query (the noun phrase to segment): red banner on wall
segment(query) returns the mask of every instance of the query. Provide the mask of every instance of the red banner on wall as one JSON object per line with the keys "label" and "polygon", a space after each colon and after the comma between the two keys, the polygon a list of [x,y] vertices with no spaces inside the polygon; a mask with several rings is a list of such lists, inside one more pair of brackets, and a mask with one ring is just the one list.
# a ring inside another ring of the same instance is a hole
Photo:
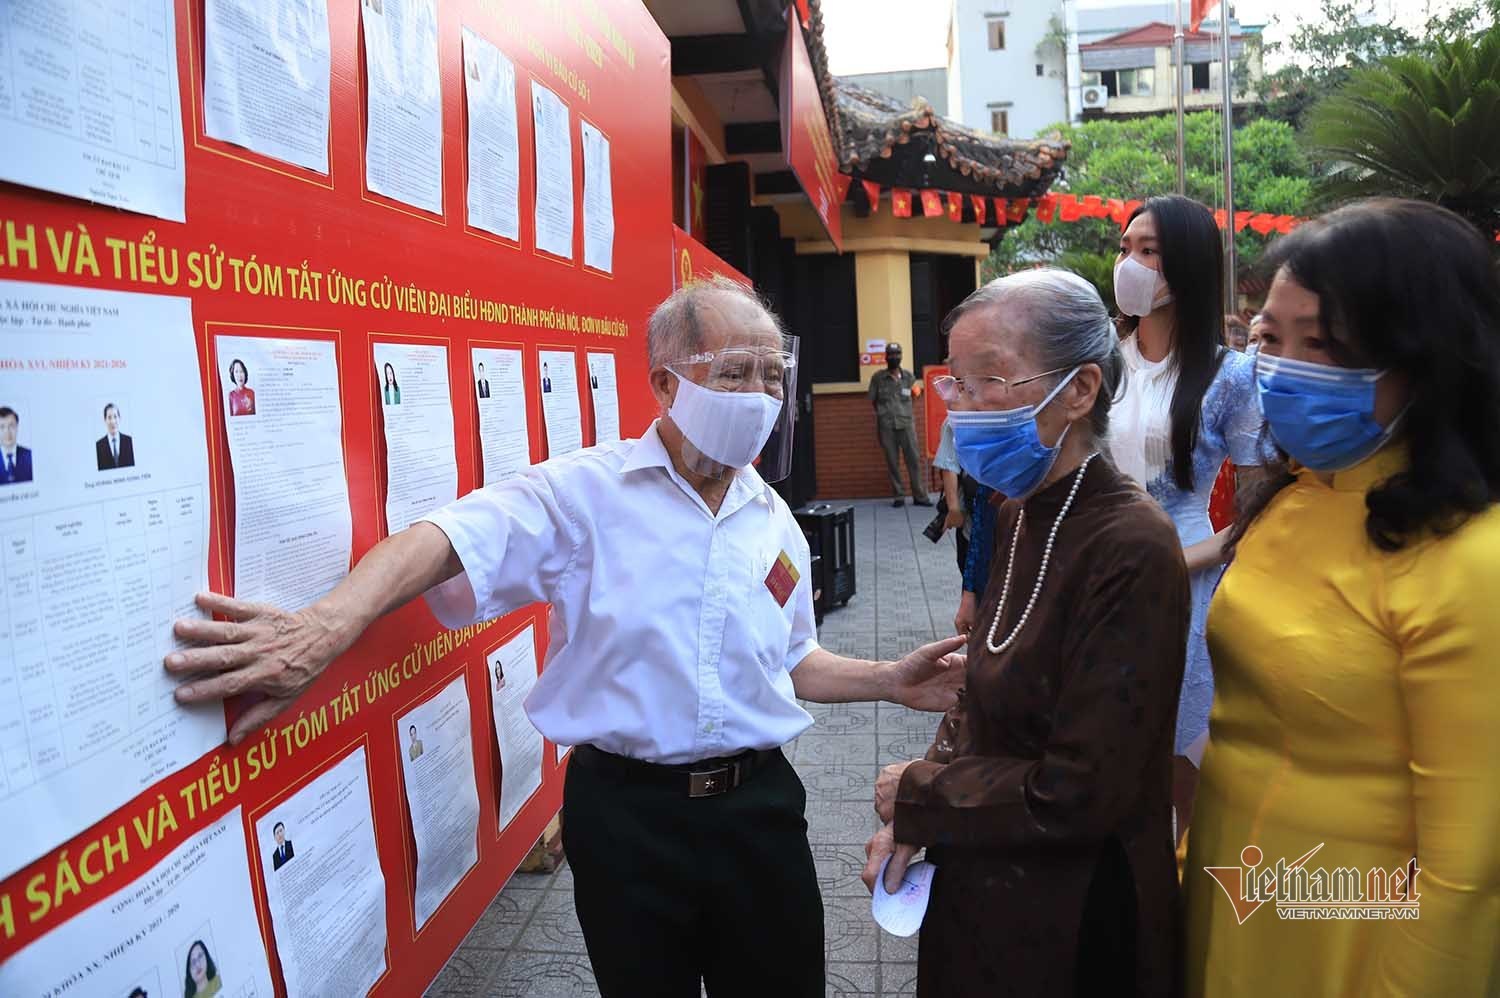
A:
{"label": "red banner on wall", "polygon": [[796,6],[787,7],[787,38],[780,77],[780,113],[783,149],[787,159],[835,247],[841,251],[840,197],[836,188],[837,162],[822,101],[798,20]]}
{"label": "red banner on wall", "polygon": [[674,225],[672,252],[673,256],[672,279],[674,291],[694,281],[717,275],[725,276],[748,287],[752,287],[752,281],[680,228]]}
{"label": "red banner on wall", "polygon": [[[639,4],[548,3],[499,6],[487,0],[447,0],[437,5],[436,55],[440,78],[441,186],[433,212],[372,192],[366,174],[368,84],[360,19],[381,14],[378,0],[328,5],[330,58],[327,174],[304,169],[205,134],[204,0],[165,4],[166,37],[175,37],[179,86],[157,92],[163,122],[180,114],[186,222],[168,221],[0,183],[0,283],[21,281],[103,291],[188,300],[200,383],[142,384],[140,388],[201,396],[206,420],[209,586],[232,594],[235,558],[234,495],[217,334],[331,341],[335,346],[344,466],[356,561],[386,534],[386,443],[373,356],[375,343],[414,342],[444,348],[460,496],[484,484],[473,349],[508,347],[520,353],[533,462],[546,455],[539,352],[573,353],[584,445],[592,442],[589,354],[614,356],[621,434],[633,437],[657,411],[647,384],[645,320],[671,284],[662,267],[672,210],[669,47],[649,13]],[[384,969],[370,993],[391,998],[422,993],[521,861],[559,806],[563,771],[552,748],[542,752],[541,785],[502,826],[500,754],[488,655],[533,626],[538,663],[545,660],[549,612],[538,606],[451,632],[418,600],[380,620],[282,715],[237,747],[224,746],[162,776],[123,807],[65,837],[0,882],[0,967],[29,945],[132,885],[171,906],[168,880],[140,879],[175,850],[240,809],[227,834],[244,839],[254,911],[281,995],[286,989],[267,896],[271,849],[254,823],[312,779],[363,748],[376,855],[383,880]],[[408,747],[392,721],[463,677],[479,810],[476,862],[421,924],[414,909],[416,855],[401,766]],[[479,65],[465,63],[464,31],[481,35],[513,64],[518,136],[518,238],[507,239],[470,224],[466,186],[471,170],[465,78],[478,80]],[[566,108],[567,161],[550,164],[572,183],[571,256],[541,251],[535,224],[539,174],[532,100],[543,86]],[[613,251],[601,268],[585,266],[585,145],[605,138],[613,193]],[[128,994],[132,982],[80,955],[56,976],[81,993]],[[146,925],[115,925],[126,954]],[[224,993],[249,986],[225,966]],[[317,854],[296,850],[305,871]],[[26,372],[6,370],[7,390]],[[53,993],[54,982],[25,993]]]}

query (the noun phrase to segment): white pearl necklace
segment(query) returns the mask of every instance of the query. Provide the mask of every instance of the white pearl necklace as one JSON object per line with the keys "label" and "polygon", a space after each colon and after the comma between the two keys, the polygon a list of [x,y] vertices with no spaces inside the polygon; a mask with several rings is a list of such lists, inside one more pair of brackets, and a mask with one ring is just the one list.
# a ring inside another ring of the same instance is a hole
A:
{"label": "white pearl necklace", "polygon": [[999,654],[1009,648],[1026,624],[1035,605],[1046,576],[1051,554],[1060,525],[1074,502],[1089,463],[1099,452],[1094,452],[1087,456],[1079,466],[1069,493],[1053,524],[1045,545],[1038,576],[1025,609],[1015,626],[1004,640],[997,645],[995,639],[1011,588],[1016,550],[1025,525],[1025,509],[1021,508],[1009,553],[1002,594],[986,639],[986,648],[993,654]]}

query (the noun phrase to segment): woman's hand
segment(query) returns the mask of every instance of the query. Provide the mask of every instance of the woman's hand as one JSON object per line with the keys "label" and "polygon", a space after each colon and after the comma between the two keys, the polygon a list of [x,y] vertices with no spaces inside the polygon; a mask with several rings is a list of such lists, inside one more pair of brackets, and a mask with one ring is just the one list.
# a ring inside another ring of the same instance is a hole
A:
{"label": "woman's hand", "polygon": [[893,820],[895,802],[901,778],[907,767],[911,764],[912,760],[887,765],[879,775],[876,782],[874,804],[876,813],[883,823],[890,824]]}
{"label": "woman's hand", "polygon": [[887,893],[893,893],[900,888],[905,873],[919,847],[895,842],[892,825],[886,823],[869,841],[866,846],[867,863],[860,878],[873,895],[875,882],[880,873],[881,865],[890,856],[883,885]]}
{"label": "woman's hand", "polygon": [[957,633],[967,635],[972,631],[977,613],[977,598],[975,594],[964,590],[954,622],[954,626]]}
{"label": "woman's hand", "polygon": [[945,531],[961,528],[964,524],[965,520],[964,512],[961,507],[957,507],[950,503],[948,509],[944,522],[943,527]]}
{"label": "woman's hand", "polygon": [[919,647],[889,667],[889,690],[884,699],[913,709],[934,712],[944,712],[956,704],[958,690],[964,685],[966,656],[962,649],[967,642],[963,635],[951,637]]}

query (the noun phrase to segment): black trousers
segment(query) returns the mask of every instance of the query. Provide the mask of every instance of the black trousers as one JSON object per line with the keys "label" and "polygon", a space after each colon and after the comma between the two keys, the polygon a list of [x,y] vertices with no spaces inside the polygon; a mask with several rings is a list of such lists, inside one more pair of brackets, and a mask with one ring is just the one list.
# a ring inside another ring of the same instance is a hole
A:
{"label": "black trousers", "polygon": [[572,763],[567,769],[563,807],[563,844],[574,875],[576,910],[602,998],[699,998],[701,980],[710,998],[823,998],[825,986],[823,908],[807,834],[804,787],[790,764],[779,753],[736,789],[715,797],[691,798],[680,788],[625,782],[613,775]]}

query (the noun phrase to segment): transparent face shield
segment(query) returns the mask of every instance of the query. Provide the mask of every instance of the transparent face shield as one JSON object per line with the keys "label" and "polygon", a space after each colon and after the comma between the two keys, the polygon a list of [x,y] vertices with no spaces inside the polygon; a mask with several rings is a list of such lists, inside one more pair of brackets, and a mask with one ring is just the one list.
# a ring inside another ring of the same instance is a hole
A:
{"label": "transparent face shield", "polygon": [[683,460],[690,472],[724,480],[746,465],[752,465],[767,483],[779,482],[790,473],[796,405],[796,383],[799,340],[794,336],[782,336],[778,347],[765,338],[704,352],[665,365],[678,380],[677,394],[667,414],[684,435]]}

